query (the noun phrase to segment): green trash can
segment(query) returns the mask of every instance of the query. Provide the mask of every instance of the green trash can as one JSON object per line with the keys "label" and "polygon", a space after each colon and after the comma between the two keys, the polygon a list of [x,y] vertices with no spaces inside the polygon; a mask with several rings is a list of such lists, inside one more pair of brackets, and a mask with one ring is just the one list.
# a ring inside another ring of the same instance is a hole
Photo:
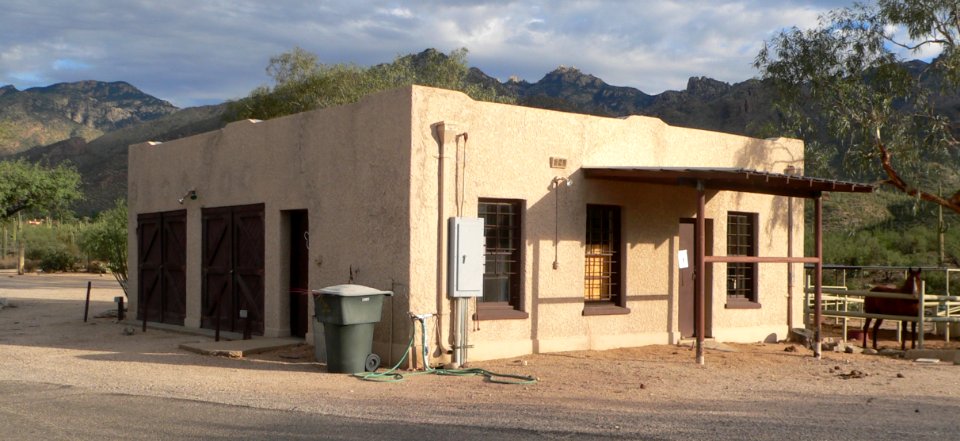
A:
{"label": "green trash can", "polygon": [[353,373],[367,371],[374,371],[380,366],[380,357],[372,353],[372,343],[375,324],[380,321],[383,300],[384,296],[392,296],[393,292],[380,290],[360,285],[346,284],[327,287],[313,291],[316,319],[323,324],[324,341],[326,346],[326,355],[327,371],[333,373]]}

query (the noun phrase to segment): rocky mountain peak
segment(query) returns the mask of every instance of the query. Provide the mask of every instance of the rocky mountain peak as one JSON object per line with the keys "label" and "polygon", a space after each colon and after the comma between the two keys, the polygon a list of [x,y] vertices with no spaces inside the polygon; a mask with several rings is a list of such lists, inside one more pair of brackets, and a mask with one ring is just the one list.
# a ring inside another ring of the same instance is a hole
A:
{"label": "rocky mountain peak", "polygon": [[574,86],[584,88],[599,88],[607,85],[604,81],[592,75],[583,73],[577,68],[572,66],[568,67],[562,65],[551,72],[545,75],[541,82],[552,82],[560,84]]}
{"label": "rocky mountain peak", "polygon": [[730,84],[707,77],[699,76],[701,77],[693,77],[689,78],[686,91],[691,94],[702,97],[711,97],[720,95],[728,92],[731,88]]}

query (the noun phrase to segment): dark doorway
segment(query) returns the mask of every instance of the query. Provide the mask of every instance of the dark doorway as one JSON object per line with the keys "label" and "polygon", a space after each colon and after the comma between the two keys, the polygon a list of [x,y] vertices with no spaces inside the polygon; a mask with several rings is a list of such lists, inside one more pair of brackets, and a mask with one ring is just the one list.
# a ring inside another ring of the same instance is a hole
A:
{"label": "dark doorway", "polygon": [[292,336],[305,337],[308,329],[309,309],[309,223],[307,210],[295,210],[287,212],[290,230],[289,245],[290,254],[289,269],[289,280],[290,332]]}
{"label": "dark doorway", "polygon": [[[264,288],[263,284],[264,264],[264,204],[210,208],[204,208],[202,213],[203,233],[202,267],[203,273],[201,328],[215,329],[218,320],[221,330],[236,332],[248,331],[262,335],[264,327]],[[241,317],[241,311],[246,311],[246,318]]]}
{"label": "dark doorway", "polygon": [[[682,338],[696,337],[695,326],[695,319],[696,315],[694,267],[696,251],[696,244],[694,232],[695,228],[694,219],[681,219],[679,225],[679,247],[680,253],[686,252],[687,263],[686,268],[679,268],[678,326]],[[712,318],[710,313],[712,306],[712,268],[709,264],[706,269],[705,281],[706,291],[704,300],[705,304],[705,337],[712,336]],[[713,231],[713,224],[712,219],[705,219],[706,229],[706,255],[712,255]]]}
{"label": "dark doorway", "polygon": [[185,277],[186,247],[186,210],[139,214],[137,230],[138,250],[138,305],[136,318],[142,321],[145,314],[148,321],[179,325],[184,325],[186,292]]}

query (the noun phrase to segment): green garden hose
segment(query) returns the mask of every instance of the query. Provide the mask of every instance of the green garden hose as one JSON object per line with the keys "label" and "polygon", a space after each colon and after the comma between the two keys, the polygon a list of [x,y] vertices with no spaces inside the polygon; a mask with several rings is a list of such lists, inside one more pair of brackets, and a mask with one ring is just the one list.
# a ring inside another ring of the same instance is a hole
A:
{"label": "green garden hose", "polygon": [[396,365],[384,372],[362,372],[351,375],[365,381],[386,382],[399,382],[404,380],[406,376],[429,374],[452,376],[484,376],[488,382],[503,384],[515,384],[520,385],[533,384],[537,382],[536,377],[514,374],[503,374],[490,371],[480,368],[454,369],[436,369],[429,366],[426,362],[428,358],[429,351],[426,339],[427,332],[425,319],[421,316],[414,316],[421,323],[422,331],[422,355],[425,365],[425,370],[402,374],[398,372],[398,368],[406,359],[413,345],[416,334],[412,335],[406,351]]}

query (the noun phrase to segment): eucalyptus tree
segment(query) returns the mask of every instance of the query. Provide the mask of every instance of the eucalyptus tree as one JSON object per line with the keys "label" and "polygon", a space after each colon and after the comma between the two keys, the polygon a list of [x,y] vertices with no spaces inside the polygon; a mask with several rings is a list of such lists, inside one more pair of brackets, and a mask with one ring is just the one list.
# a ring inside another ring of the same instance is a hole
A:
{"label": "eucalyptus tree", "polygon": [[[960,213],[960,190],[952,197],[942,197],[932,187],[938,184],[927,165],[956,163],[960,146],[950,118],[938,101],[960,90],[960,56],[957,45],[960,40],[960,0],[880,0],[871,4],[858,3],[851,7],[835,10],[820,17],[819,26],[804,31],[795,27],[781,32],[766,43],[754,62],[764,79],[773,83],[781,94],[784,114],[793,120],[794,135],[806,138],[825,130],[842,144],[842,161],[849,166],[869,169],[885,183],[911,196],[935,203]],[[937,54],[931,63],[908,62],[903,56],[917,57],[925,54]],[[820,115],[817,122],[803,115]]]}
{"label": "eucalyptus tree", "polygon": [[22,160],[15,161],[0,161],[0,219],[8,219],[22,211],[28,211],[51,212],[66,209],[69,204],[81,198],[82,194],[80,188],[81,179],[79,173],[71,166],[62,164],[52,168]]}
{"label": "eucalyptus tree", "polygon": [[[0,161],[0,220],[7,221],[20,212],[50,213],[66,209],[68,205],[82,197],[80,187],[81,177],[74,167],[62,164],[52,168],[21,160],[14,161]],[[17,266],[18,274],[24,274],[24,244],[18,228],[16,240],[18,244],[18,253]]]}
{"label": "eucalyptus tree", "polygon": [[492,88],[468,81],[469,68],[466,63],[467,50],[463,48],[444,54],[431,49],[418,54],[395,57],[393,62],[364,67],[353,64],[321,64],[317,56],[296,46],[291,51],[272,57],[266,69],[267,74],[273,79],[273,86],[261,86],[253,90],[247,97],[230,103],[226,117],[236,120],[248,118],[267,119],[330,106],[352,103],[371,93],[414,84],[462,91],[477,100],[505,102],[511,99],[500,95]]}

